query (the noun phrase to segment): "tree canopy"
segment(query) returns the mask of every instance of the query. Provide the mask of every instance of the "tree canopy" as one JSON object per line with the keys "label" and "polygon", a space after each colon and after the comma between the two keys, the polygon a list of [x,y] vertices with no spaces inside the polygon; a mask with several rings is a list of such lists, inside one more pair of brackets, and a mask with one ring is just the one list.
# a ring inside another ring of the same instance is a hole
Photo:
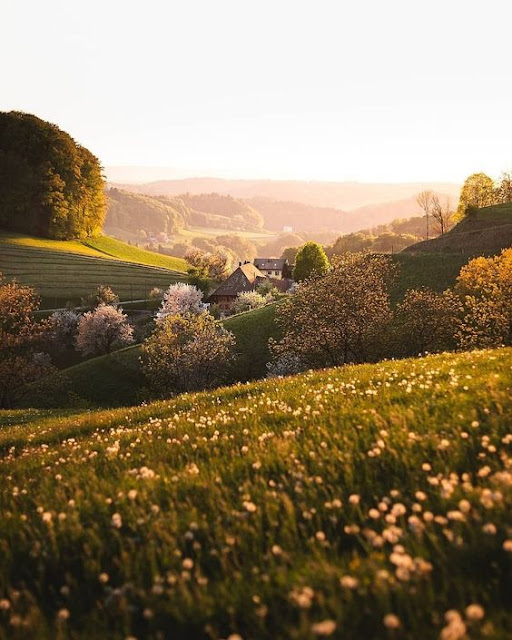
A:
{"label": "tree canopy", "polygon": [[90,151],[75,142],[71,136],[54,125],[29,114],[18,112],[0,112],[0,228],[56,239],[70,239],[91,236],[101,229],[105,215],[104,179],[99,161]]}
{"label": "tree canopy", "polygon": [[296,257],[295,266],[293,274],[296,281],[302,281],[316,275],[317,276],[325,275],[329,269],[329,261],[323,247],[317,243],[313,242],[307,242],[298,250]]}
{"label": "tree canopy", "polygon": [[495,203],[494,183],[492,179],[487,175],[483,173],[474,173],[467,178],[462,188],[457,211],[458,218],[462,218],[466,213],[467,209],[471,207],[478,208],[489,206]]}

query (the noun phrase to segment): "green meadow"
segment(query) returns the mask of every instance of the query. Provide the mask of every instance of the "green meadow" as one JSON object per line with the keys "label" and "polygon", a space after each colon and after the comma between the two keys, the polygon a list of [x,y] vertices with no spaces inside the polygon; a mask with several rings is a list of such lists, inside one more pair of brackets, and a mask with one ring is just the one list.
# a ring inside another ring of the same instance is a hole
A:
{"label": "green meadow", "polygon": [[498,349],[346,367],[234,386],[206,393],[186,394],[164,402],[114,410],[74,412],[32,410],[0,412],[0,513],[0,638],[205,638],[312,639],[324,636],[347,639],[418,638],[510,638],[512,634],[512,349]]}

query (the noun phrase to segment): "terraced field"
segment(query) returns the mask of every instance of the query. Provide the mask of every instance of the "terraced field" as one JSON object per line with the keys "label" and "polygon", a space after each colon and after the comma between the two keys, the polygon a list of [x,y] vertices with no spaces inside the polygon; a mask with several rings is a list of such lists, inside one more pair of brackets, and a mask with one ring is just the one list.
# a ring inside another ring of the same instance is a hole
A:
{"label": "terraced field", "polygon": [[69,300],[78,303],[81,297],[88,296],[99,284],[110,285],[121,299],[129,300],[146,298],[153,287],[166,288],[171,283],[187,279],[183,272],[123,261],[105,256],[101,257],[66,251],[0,242],[0,271],[7,279],[16,278],[20,283],[34,286],[43,298],[43,307],[54,308],[62,306]]}

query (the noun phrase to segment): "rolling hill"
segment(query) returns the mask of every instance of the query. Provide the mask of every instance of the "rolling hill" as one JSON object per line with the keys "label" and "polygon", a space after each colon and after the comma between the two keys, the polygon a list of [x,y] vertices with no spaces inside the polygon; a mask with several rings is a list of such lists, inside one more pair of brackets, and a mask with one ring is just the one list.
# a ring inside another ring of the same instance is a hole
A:
{"label": "rolling hill", "polygon": [[[0,234],[0,271],[7,279],[16,278],[20,283],[34,286],[43,299],[43,307],[52,308],[64,306],[68,300],[78,304],[81,298],[91,293],[99,284],[110,285],[123,301],[146,298],[153,287],[165,288],[174,282],[186,279],[185,261],[140,250],[112,239],[101,237],[87,241],[89,243],[50,241],[40,238],[10,234]],[[163,264],[169,265],[164,269]]]}
{"label": "rolling hill", "polygon": [[444,235],[431,240],[420,242],[405,249],[403,253],[459,254],[468,257],[479,255],[495,255],[505,248],[512,246],[512,202],[483,208],[467,216],[452,229]]}
{"label": "rolling hill", "polygon": [[[148,398],[147,384],[141,369],[139,360],[141,353],[140,345],[135,345],[120,350],[108,355],[90,359],[58,372],[38,384],[32,386],[31,392],[21,401],[24,407],[74,407],[78,406],[107,407],[137,404]],[[274,320],[275,314],[275,305],[268,306],[225,319],[223,325],[234,333],[237,343],[236,350],[239,355],[234,365],[227,373],[227,380],[232,383],[260,378],[266,375],[266,364],[270,359],[268,348],[269,337],[277,337],[278,333]]]}
{"label": "rolling hill", "polygon": [[198,394],[189,394],[146,406],[98,412],[0,411],[0,531],[1,637],[12,637],[10,620],[27,620],[22,637],[42,640],[59,637],[88,638],[262,638],[317,638],[429,640],[462,637],[451,632],[464,628],[468,637],[511,638],[512,549],[511,434],[512,349],[436,356],[314,372],[281,380],[269,380]]}

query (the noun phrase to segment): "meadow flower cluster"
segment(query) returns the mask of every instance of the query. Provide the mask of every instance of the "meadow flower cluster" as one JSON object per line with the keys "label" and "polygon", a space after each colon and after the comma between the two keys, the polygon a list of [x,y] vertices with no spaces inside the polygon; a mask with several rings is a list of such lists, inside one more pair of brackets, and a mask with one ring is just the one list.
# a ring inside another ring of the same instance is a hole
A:
{"label": "meadow flower cluster", "polygon": [[160,638],[395,638],[456,639],[512,636],[509,595],[512,577],[512,349],[500,349],[310,372],[295,377],[251,383],[123,410],[69,414],[42,411],[0,412],[0,638],[108,637],[125,639]]}

